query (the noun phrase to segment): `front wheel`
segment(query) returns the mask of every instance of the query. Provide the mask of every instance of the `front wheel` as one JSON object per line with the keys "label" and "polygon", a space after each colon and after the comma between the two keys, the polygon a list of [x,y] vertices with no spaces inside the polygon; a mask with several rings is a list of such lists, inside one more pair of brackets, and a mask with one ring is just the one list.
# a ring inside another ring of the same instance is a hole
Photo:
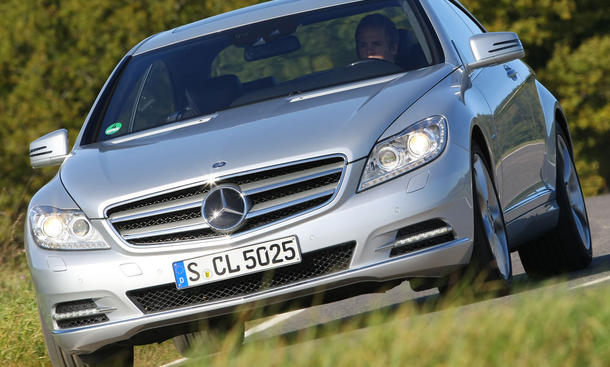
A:
{"label": "front wheel", "polygon": [[492,292],[503,293],[509,291],[512,278],[512,265],[509,251],[504,218],[495,187],[482,151],[479,146],[473,144],[471,158],[473,201],[474,231],[473,252],[470,264],[458,274],[453,274],[446,280],[446,284],[438,288],[441,294],[447,293],[454,288],[457,284],[466,282],[468,287],[474,287],[473,292],[477,294]]}

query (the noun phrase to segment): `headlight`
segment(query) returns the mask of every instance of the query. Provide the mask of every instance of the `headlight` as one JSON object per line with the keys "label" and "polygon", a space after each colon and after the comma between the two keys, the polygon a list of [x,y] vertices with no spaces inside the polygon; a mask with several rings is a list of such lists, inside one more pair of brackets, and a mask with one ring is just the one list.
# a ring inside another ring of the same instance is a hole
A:
{"label": "headlight", "polygon": [[51,207],[41,206],[31,210],[29,214],[29,219],[33,237],[38,246],[48,249],[63,250],[77,250],[108,249],[110,247],[103,239],[97,230],[95,230],[83,212],[76,210],[63,210]]}
{"label": "headlight", "polygon": [[411,126],[400,133],[377,144],[373,149],[367,161],[359,186],[359,191],[367,189],[417,168],[429,162],[439,156],[445,148],[447,137],[447,122],[443,116],[433,116]]}

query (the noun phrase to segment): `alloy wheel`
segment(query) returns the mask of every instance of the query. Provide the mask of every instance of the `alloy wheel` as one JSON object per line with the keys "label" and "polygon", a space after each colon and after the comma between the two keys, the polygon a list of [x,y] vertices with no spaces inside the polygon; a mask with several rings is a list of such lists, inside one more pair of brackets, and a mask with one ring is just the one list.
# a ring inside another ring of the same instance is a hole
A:
{"label": "alloy wheel", "polygon": [[484,231],[498,271],[503,279],[509,279],[512,273],[509,254],[505,227],[500,206],[495,191],[494,187],[488,172],[480,156],[475,154],[473,160],[473,166],[475,183],[475,187],[477,198],[478,210],[481,217]]}
{"label": "alloy wheel", "polygon": [[573,162],[568,148],[562,136],[558,136],[557,143],[562,166],[562,179],[574,224],[576,228],[582,244],[588,251],[591,246],[591,239],[584,199]]}

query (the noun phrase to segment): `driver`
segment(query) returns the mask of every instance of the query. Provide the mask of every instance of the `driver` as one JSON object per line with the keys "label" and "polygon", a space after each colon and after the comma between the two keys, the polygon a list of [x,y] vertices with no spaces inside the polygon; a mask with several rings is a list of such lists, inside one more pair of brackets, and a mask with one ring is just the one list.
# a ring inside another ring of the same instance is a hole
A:
{"label": "driver", "polygon": [[371,14],[364,17],[360,22],[357,27],[355,36],[358,55],[359,59],[379,59],[394,62],[398,51],[398,40],[399,36],[395,24],[387,17],[381,14]]}

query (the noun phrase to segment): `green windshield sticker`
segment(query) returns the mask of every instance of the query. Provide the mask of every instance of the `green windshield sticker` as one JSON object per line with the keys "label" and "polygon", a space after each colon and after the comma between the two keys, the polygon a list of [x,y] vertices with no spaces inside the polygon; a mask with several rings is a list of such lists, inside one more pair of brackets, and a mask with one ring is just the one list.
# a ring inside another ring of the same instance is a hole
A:
{"label": "green windshield sticker", "polygon": [[122,123],[118,122],[116,122],[108,127],[105,131],[106,136],[107,135],[111,135],[119,131],[122,127]]}

